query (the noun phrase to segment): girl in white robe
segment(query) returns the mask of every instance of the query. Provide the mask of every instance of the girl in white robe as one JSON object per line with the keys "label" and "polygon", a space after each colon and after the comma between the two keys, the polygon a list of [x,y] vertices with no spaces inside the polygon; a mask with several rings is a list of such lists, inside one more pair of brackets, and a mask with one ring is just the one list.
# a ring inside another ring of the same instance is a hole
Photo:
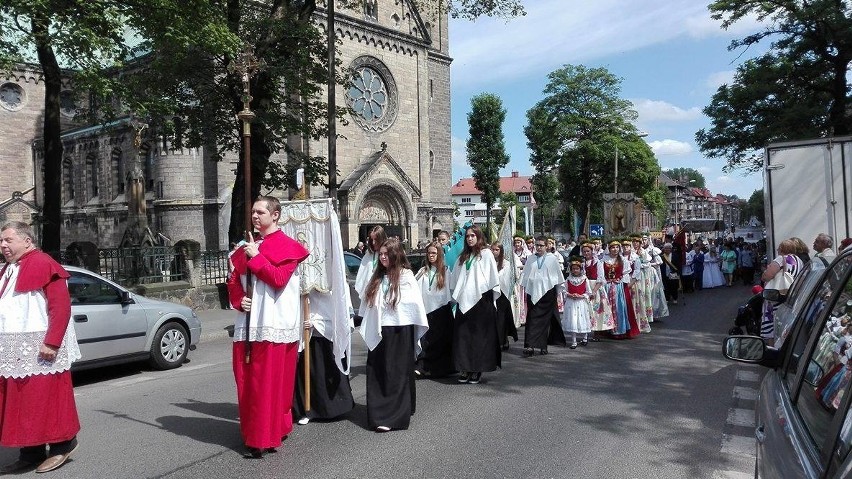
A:
{"label": "girl in white robe", "polygon": [[[354,286],[355,291],[361,298],[378,264],[378,249],[387,239],[386,233],[382,227],[377,225],[371,229],[366,242],[366,250],[361,259],[361,263],[358,270]],[[358,326],[366,310],[366,305],[362,302],[359,307],[359,311],[355,320],[356,326]]]}
{"label": "girl in white robe", "polygon": [[453,316],[449,283],[449,275],[444,260],[444,253],[440,243],[434,242],[426,247],[426,265],[422,267],[416,276],[427,314],[429,329],[421,340],[422,351],[418,357],[416,364],[415,375],[439,377],[455,373],[452,351],[453,331]]}

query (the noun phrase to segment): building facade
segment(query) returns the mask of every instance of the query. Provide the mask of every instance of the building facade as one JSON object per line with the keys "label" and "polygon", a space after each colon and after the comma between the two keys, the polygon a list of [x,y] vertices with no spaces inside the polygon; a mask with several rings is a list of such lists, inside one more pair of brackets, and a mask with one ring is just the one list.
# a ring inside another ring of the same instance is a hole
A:
{"label": "building facade", "polygon": [[[422,15],[408,0],[366,0],[348,10],[338,3],[334,30],[340,42],[338,59],[355,74],[350,88],[337,87],[337,103],[350,105],[354,112],[346,124],[338,123],[336,132],[344,138],[337,141],[338,197],[344,248],[356,244],[373,225],[381,225],[408,244],[431,238],[434,231],[451,227],[453,208],[448,194],[451,182],[450,133],[450,65],[447,14]],[[214,161],[204,149],[174,149],[169,138],[141,128],[126,118],[107,126],[87,127],[72,124],[75,108],[72,92],[63,93],[63,148],[62,189],[63,247],[83,241],[102,247],[119,247],[128,229],[128,216],[146,218],[150,240],[163,245],[187,239],[197,241],[206,249],[226,249],[236,154],[226,154],[223,161]],[[24,68],[0,80],[0,159],[8,172],[0,180],[0,218],[37,222],[44,195],[40,139],[44,89],[37,68]],[[293,139],[311,156],[327,156],[328,150],[325,140]],[[317,23],[325,26],[325,4],[318,2]],[[329,191],[313,187],[310,197],[326,197]],[[130,190],[140,191],[145,200],[133,202]],[[284,200],[289,192],[274,192]]]}

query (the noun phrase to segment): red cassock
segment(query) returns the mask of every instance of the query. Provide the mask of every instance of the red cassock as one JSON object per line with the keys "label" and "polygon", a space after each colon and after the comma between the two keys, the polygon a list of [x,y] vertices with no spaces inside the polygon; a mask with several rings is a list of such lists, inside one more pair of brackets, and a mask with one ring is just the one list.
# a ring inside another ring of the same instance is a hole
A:
{"label": "red cassock", "polygon": [[[0,445],[7,447],[19,447],[34,446],[71,440],[79,431],[80,427],[74,396],[70,370],[58,373],[36,374],[21,378],[0,377]],[[60,347],[72,314],[66,280],[70,275],[48,255],[38,250],[32,250],[19,259],[20,269],[15,286],[15,293],[25,293],[40,290],[44,292],[47,303],[48,327],[44,342],[50,346]]]}
{"label": "red cassock", "polygon": [[[292,416],[291,411],[299,342],[283,343],[267,341],[251,341],[251,363],[245,364],[246,341],[235,341],[233,345],[233,367],[237,391],[241,430],[246,446],[261,449],[279,447],[282,439],[292,431]],[[231,259],[235,269],[228,281],[229,300],[235,309],[241,310],[241,301],[245,294],[240,278],[248,268],[257,279],[278,290],[285,288],[298,265],[309,254],[299,243],[288,237],[283,232],[277,231],[266,236],[259,247],[260,254],[247,261],[243,249],[236,251]]]}

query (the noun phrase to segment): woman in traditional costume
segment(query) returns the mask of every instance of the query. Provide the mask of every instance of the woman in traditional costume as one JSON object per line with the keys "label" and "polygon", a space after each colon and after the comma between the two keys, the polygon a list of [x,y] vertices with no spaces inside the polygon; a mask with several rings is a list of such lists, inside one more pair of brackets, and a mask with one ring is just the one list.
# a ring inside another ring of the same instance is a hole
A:
{"label": "woman in traditional costume", "polygon": [[440,243],[434,242],[426,247],[426,263],[419,271],[416,276],[427,314],[429,329],[421,339],[422,350],[416,361],[415,374],[425,376],[445,376],[455,372],[452,353],[453,331],[453,314],[447,269],[444,259],[444,252]]}
{"label": "woman in traditional costume", "polygon": [[463,383],[479,384],[482,373],[496,370],[500,366],[501,358],[500,341],[497,330],[497,313],[495,302],[500,293],[497,265],[493,255],[485,242],[481,229],[475,225],[468,228],[465,233],[465,244],[451,276],[452,297],[457,303],[457,307],[454,324],[453,349],[454,363],[457,370],[461,373],[458,381]]}
{"label": "woman in traditional costume", "polygon": [[609,254],[604,257],[603,265],[606,282],[607,294],[613,314],[615,326],[613,332],[613,337],[617,339],[629,339],[637,336],[640,332],[636,319],[632,302],[629,285],[625,285],[623,277],[629,277],[631,271],[629,263],[625,262],[620,252],[620,242],[612,241],[609,245]]}
{"label": "woman in traditional costume", "polygon": [[583,265],[585,270],[585,275],[588,279],[592,288],[591,306],[592,330],[592,341],[598,341],[597,333],[610,332],[614,329],[614,322],[611,307],[606,292],[606,281],[604,273],[603,262],[597,255],[595,251],[595,245],[592,243],[586,243],[581,246],[581,251],[584,257]]}
{"label": "woman in traditional costume", "polygon": [[518,341],[518,336],[517,329],[515,325],[512,304],[511,300],[515,287],[514,275],[515,271],[512,262],[505,257],[503,244],[497,242],[491,245],[491,250],[496,260],[501,294],[496,300],[498,335],[504,352],[509,349],[509,337],[512,337],[514,341]]}
{"label": "woman in traditional costume", "polygon": [[367,304],[360,332],[368,348],[366,368],[367,409],[368,427],[378,432],[386,432],[392,429],[407,429],[416,407],[414,363],[419,352],[419,341],[428,329],[427,315],[420,290],[400,242],[391,238],[378,248],[378,264],[361,298],[362,304]]}
{"label": "woman in traditional costume", "polygon": [[622,241],[623,258],[630,263],[631,271],[629,278],[625,277],[624,281],[629,285],[632,303],[633,303],[635,316],[641,332],[651,332],[650,324],[653,320],[653,309],[651,293],[648,289],[642,269],[642,258],[639,252],[633,250],[634,239]]}

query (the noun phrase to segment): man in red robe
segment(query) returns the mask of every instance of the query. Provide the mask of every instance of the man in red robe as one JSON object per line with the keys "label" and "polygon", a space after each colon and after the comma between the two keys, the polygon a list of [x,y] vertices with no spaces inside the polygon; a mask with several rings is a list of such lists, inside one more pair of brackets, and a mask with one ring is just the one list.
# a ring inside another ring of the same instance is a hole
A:
{"label": "man in red robe", "polygon": [[[247,450],[246,457],[261,458],[267,452],[274,452],[292,429],[291,409],[298,351],[302,330],[299,278],[296,270],[300,262],[307,258],[309,253],[302,245],[285,235],[277,226],[281,211],[280,202],[274,197],[260,196],[253,205],[252,220],[261,237],[259,243],[250,237],[248,242],[230,257],[234,269],[228,281],[228,288],[231,305],[240,312],[236,320],[233,351],[233,367],[237,389],[241,431]],[[251,273],[252,294],[247,294],[247,271]]]}
{"label": "man in red robe", "polygon": [[[0,272],[0,343],[4,351],[0,356],[0,446],[20,448],[19,460],[0,468],[0,472],[5,474],[35,467],[37,472],[47,472],[62,466],[77,447],[76,436],[80,428],[73,391],[70,369],[71,363],[80,357],[73,326],[69,327],[71,304],[66,280],[70,275],[50,256],[35,248],[32,227],[22,222],[10,222],[0,228],[0,250],[7,261]],[[38,348],[22,348],[23,343],[38,344]]]}

